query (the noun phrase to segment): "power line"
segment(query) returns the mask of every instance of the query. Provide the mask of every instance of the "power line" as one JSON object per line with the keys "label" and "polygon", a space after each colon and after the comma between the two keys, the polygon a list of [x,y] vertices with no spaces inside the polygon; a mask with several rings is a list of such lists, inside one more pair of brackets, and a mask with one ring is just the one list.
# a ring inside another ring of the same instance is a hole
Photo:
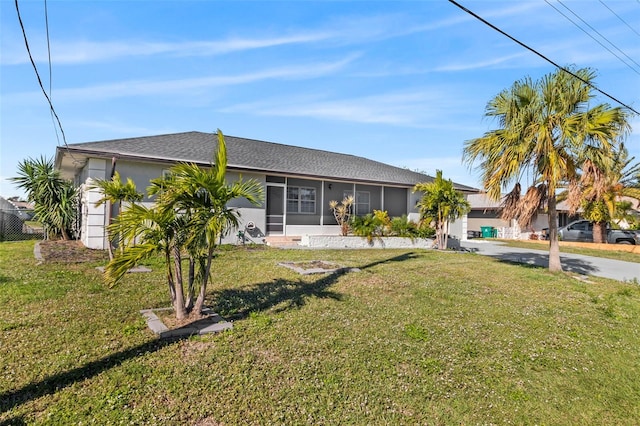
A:
{"label": "power line", "polygon": [[61,122],[57,113],[56,112],[51,100],[46,91],[43,84],[36,65],[30,50],[25,28],[21,17],[18,2],[18,0],[15,0],[15,5],[20,27],[22,31],[26,49],[33,68],[35,72],[39,85],[50,107],[50,111],[54,116],[60,129],[61,134],[63,139],[64,145],[68,148],[64,131]]}
{"label": "power line", "polygon": [[[48,59],[49,81],[49,94],[50,100],[52,97],[52,67],[51,54],[50,41],[49,30],[48,13],[47,0],[44,0],[45,23],[47,46]],[[51,117],[54,130],[58,146],[60,145],[60,141],[57,128],[55,122],[53,112],[51,112]]]}
{"label": "power line", "polygon": [[[640,33],[629,24],[621,17],[614,11],[601,0],[598,1],[604,6],[622,22],[633,31],[636,35],[640,36]],[[640,0],[637,1],[640,3]]]}
{"label": "power line", "polygon": [[448,1],[485,24],[513,41],[553,65],[557,68],[574,77],[591,87],[595,90],[612,100],[628,109],[636,114],[640,115],[640,113],[633,108],[595,86],[594,84],[587,81],[577,75],[564,67],[561,66],[541,53],[530,47],[507,33],[465,7],[461,5],[454,0],[448,0]]}
{"label": "power line", "polygon": [[[640,75],[640,72],[634,68],[621,58],[619,56],[588,32],[552,4],[551,4],[549,0],[545,0],[545,2],[560,14],[591,38],[599,44],[637,74]],[[640,65],[610,41],[598,31],[574,12],[560,0],[557,2],[570,12],[581,21],[597,34],[601,37],[621,53],[627,58],[639,67]]]}

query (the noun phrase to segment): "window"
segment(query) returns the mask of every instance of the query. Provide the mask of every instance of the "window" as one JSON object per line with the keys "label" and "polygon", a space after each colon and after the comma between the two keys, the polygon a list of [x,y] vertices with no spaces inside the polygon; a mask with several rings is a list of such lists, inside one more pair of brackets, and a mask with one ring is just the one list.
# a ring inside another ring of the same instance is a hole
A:
{"label": "window", "polygon": [[[353,206],[354,208],[353,213],[358,216],[361,216],[366,214],[371,213],[370,206],[370,192],[366,191],[356,191]],[[344,197],[352,196],[353,192],[351,191],[344,191]]]}
{"label": "window", "polygon": [[287,213],[315,214],[316,210],[316,189],[308,187],[287,187]]}
{"label": "window", "polygon": [[285,182],[285,177],[267,175],[266,178],[266,182],[273,183],[279,183],[284,184]]}

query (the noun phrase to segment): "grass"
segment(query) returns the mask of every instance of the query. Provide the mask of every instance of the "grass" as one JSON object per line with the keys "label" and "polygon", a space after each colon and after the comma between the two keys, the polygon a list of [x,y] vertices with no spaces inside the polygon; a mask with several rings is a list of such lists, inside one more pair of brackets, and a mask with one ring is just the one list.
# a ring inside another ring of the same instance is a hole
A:
{"label": "grass", "polygon": [[[170,342],[158,341],[145,327],[138,310],[168,306],[161,263],[152,263],[152,274],[130,274],[118,288],[106,288],[93,264],[34,264],[33,242],[0,243],[0,424],[226,424],[601,424],[637,424],[640,412],[640,287],[593,277],[590,284],[542,269],[501,263],[479,255],[397,250],[225,250],[215,261],[215,275],[208,303],[235,323],[232,332]],[[320,259],[362,269],[340,275],[302,276],[276,263]]]}
{"label": "grass", "polygon": [[[622,251],[595,249],[578,247],[560,246],[561,253],[567,253],[584,255],[611,259],[637,263],[640,263],[640,254]],[[548,250],[548,244],[523,241],[521,240],[497,240],[507,246],[513,247],[542,250]]]}

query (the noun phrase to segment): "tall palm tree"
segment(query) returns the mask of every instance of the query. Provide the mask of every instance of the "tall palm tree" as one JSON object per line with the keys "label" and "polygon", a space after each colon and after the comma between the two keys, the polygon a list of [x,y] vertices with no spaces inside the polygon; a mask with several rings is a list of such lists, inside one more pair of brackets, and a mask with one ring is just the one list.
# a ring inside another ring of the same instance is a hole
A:
{"label": "tall palm tree", "polygon": [[53,159],[42,157],[36,159],[28,158],[18,164],[18,176],[9,179],[17,184],[18,188],[25,190],[28,200],[34,203],[34,212],[39,221],[43,223],[49,233],[60,234],[65,241],[71,239],[72,231],[76,219],[77,195],[77,190],[71,182],[62,178],[59,170],[55,169]]}
{"label": "tall palm tree", "polygon": [[[514,188],[503,201],[503,218],[517,218],[521,226],[528,226],[541,206],[547,205],[549,222],[549,271],[561,271],[557,230],[556,192],[560,186],[573,182],[578,178],[581,155],[586,152],[605,156],[609,152],[614,152],[629,128],[627,110],[605,104],[590,105],[594,96],[591,89],[595,74],[593,70],[586,68],[572,71],[579,79],[561,69],[548,74],[537,82],[528,77],[518,81],[488,102],[484,115],[498,120],[499,128],[487,132],[481,137],[464,142],[464,161],[470,166],[479,161],[483,184],[489,196],[496,200],[500,199],[502,190],[515,183]],[[520,180],[526,177],[531,178],[534,184],[525,197],[520,198]]]}
{"label": "tall palm tree", "polygon": [[[122,214],[123,206],[123,202],[137,202],[143,200],[143,195],[137,191],[135,184],[131,178],[127,178],[125,183],[122,182],[120,174],[116,171],[110,180],[94,179],[92,184],[89,185],[89,189],[97,188],[101,191],[102,197],[94,204],[97,207],[107,203],[107,224],[111,224],[112,220],[112,205],[117,205],[118,215]],[[111,234],[109,234],[108,250],[110,260],[113,259],[113,240]],[[120,248],[123,250],[125,240],[122,239],[120,234],[116,234]]]}
{"label": "tall palm tree", "polygon": [[451,180],[445,180],[442,176],[442,171],[437,169],[435,178],[433,182],[420,183],[416,184],[413,190],[415,192],[422,192],[423,194],[417,205],[420,212],[421,220],[428,222],[435,221],[436,227],[436,244],[439,249],[446,249],[447,245],[449,223],[455,220],[465,214],[470,210],[470,206],[468,202],[460,192],[455,189]]}
{"label": "tall palm tree", "polygon": [[[194,164],[181,163],[171,168],[166,176],[152,181],[148,194],[156,197],[156,205],[150,209],[135,205],[123,212],[111,229],[124,234],[127,239],[139,241],[135,246],[125,248],[124,253],[117,255],[107,266],[106,279],[113,284],[120,280],[127,270],[141,260],[161,252],[167,261],[167,278],[173,304],[178,320],[191,311],[200,313],[203,308],[216,245],[220,238],[239,224],[239,213],[227,205],[234,199],[243,198],[255,205],[262,203],[263,192],[261,184],[254,180],[240,180],[230,184],[226,182],[226,146],[222,132],[218,129],[218,148],[214,162],[209,169],[203,169]],[[188,255],[189,271],[185,298],[181,259],[183,251]],[[195,300],[196,288],[199,294]]]}

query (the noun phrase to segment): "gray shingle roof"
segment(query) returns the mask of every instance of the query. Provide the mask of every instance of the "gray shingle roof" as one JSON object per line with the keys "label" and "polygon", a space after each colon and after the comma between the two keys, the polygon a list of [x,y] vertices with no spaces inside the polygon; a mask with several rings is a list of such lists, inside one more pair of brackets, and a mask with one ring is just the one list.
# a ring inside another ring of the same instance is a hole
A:
{"label": "gray shingle roof", "polygon": [[[227,147],[228,168],[238,170],[253,170],[269,173],[314,177],[319,178],[412,186],[416,183],[430,181],[434,178],[426,175],[357,156],[236,137],[225,135]],[[180,161],[208,165],[212,161],[217,144],[217,137],[215,133],[194,132],[181,133],[72,144],[65,148],[58,148],[60,156],[66,150],[96,155],[117,155],[122,158],[136,158],[150,160],[175,162]],[[457,189],[466,191],[477,192],[475,188],[456,184]]]}

